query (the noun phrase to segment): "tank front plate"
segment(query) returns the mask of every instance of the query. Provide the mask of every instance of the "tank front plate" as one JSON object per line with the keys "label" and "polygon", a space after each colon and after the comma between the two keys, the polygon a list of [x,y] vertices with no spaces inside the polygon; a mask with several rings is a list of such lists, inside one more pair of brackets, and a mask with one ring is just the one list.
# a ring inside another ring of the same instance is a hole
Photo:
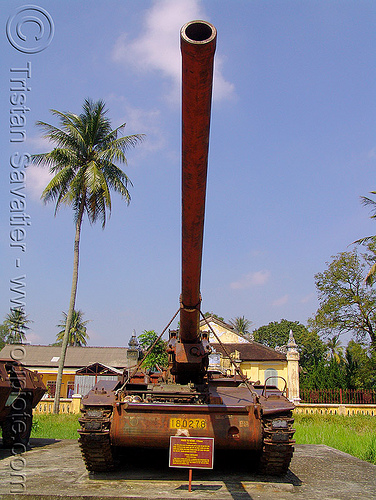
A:
{"label": "tank front plate", "polygon": [[245,449],[260,450],[262,446],[262,425],[254,406],[242,407],[227,407],[223,405],[184,405],[121,403],[117,403],[114,412],[111,428],[111,443],[116,446],[131,447],[136,446],[145,447],[168,448],[170,436],[211,437],[215,439],[215,449]]}

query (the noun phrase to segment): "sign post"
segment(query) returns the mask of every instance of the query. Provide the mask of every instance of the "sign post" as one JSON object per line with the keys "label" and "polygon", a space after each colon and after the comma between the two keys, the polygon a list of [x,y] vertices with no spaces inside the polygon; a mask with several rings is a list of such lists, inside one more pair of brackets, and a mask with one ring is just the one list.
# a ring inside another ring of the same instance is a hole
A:
{"label": "sign post", "polygon": [[191,492],[192,474],[192,468],[200,469],[204,468],[213,469],[214,448],[214,438],[199,437],[170,436],[169,461],[169,467],[185,468],[189,468],[189,492]]}

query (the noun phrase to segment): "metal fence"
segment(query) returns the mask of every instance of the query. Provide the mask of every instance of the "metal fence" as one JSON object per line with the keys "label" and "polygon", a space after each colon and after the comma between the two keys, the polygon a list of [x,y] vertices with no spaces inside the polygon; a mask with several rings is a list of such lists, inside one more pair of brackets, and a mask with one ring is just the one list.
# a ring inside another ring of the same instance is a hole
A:
{"label": "metal fence", "polygon": [[87,395],[90,390],[99,382],[105,380],[118,380],[118,375],[96,375],[76,375],[74,385],[74,394],[80,394],[83,396]]}
{"label": "metal fence", "polygon": [[300,398],[302,403],[316,403],[339,404],[376,404],[376,390],[358,390],[342,389],[322,389],[318,390],[308,389],[300,389]]}

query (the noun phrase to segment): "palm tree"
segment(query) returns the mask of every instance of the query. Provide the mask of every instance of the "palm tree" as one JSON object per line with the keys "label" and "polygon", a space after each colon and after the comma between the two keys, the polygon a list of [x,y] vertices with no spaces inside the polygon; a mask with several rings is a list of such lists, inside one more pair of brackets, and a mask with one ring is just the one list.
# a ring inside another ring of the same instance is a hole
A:
{"label": "palm tree", "polygon": [[338,363],[340,363],[343,358],[343,348],[339,339],[339,335],[336,335],[327,341],[326,346],[328,350],[327,357],[327,359],[333,359]]}
{"label": "palm tree", "polygon": [[[363,205],[372,207],[370,219],[376,219],[376,202],[368,197],[362,196],[361,199]],[[365,279],[365,283],[370,286],[373,284],[376,276],[376,262],[373,262],[369,271]],[[375,246],[376,242],[376,235],[360,238],[353,243],[358,244],[364,244],[369,243]],[[376,191],[372,191],[369,193],[375,195]]]}
{"label": "palm tree", "polygon": [[253,322],[247,319],[243,316],[241,317],[236,317],[230,320],[229,323],[234,329],[238,334],[248,339],[249,339],[253,340],[249,330]]}
{"label": "palm tree", "polygon": [[119,136],[126,123],[115,129],[111,129],[111,122],[106,116],[105,103],[100,100],[96,102],[86,98],[83,105],[83,112],[79,115],[69,112],[64,113],[53,109],[51,113],[59,118],[60,128],[41,121],[36,122],[44,131],[44,137],[50,140],[56,146],[51,152],[33,155],[32,162],[37,165],[47,166],[54,176],[44,190],[41,197],[45,203],[55,201],[55,216],[61,205],[67,205],[73,208],[75,227],[73,271],[71,293],[57,376],[54,406],[54,414],[59,412],[60,393],[63,369],[75,304],[78,278],[79,256],[79,248],[82,222],[85,214],[91,224],[101,219],[103,229],[111,209],[110,189],[119,193],[126,202],[130,203],[130,196],[127,185],[131,183],[127,175],[113,162],[127,163],[125,153],[128,148],[136,146],[143,139],[143,135]]}
{"label": "palm tree", "polygon": [[32,322],[28,317],[22,307],[18,307],[16,308],[12,308],[5,318],[4,325],[7,329],[7,342],[13,344],[20,343],[24,343],[26,339],[26,334],[25,330],[29,330],[28,324]]}
{"label": "palm tree", "polygon": [[[69,332],[69,336],[68,343],[69,346],[86,346],[89,338],[87,331],[86,325],[90,320],[83,321],[83,317],[84,313],[80,310],[74,310],[73,313],[71,325]],[[66,326],[67,318],[67,313],[63,312],[63,321],[56,326],[61,329],[56,336],[56,345],[62,345],[63,340]]]}

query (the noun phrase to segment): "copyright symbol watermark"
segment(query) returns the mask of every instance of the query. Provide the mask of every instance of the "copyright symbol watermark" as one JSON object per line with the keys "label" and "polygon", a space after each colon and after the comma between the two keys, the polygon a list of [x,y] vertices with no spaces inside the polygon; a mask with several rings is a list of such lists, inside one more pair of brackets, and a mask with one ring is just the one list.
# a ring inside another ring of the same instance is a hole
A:
{"label": "copyright symbol watermark", "polygon": [[18,8],[14,14],[8,18],[6,29],[7,37],[12,46],[21,52],[31,54],[37,53],[42,51],[49,46],[54,35],[54,24],[51,15],[44,9],[38,6],[32,5],[26,5]]}

